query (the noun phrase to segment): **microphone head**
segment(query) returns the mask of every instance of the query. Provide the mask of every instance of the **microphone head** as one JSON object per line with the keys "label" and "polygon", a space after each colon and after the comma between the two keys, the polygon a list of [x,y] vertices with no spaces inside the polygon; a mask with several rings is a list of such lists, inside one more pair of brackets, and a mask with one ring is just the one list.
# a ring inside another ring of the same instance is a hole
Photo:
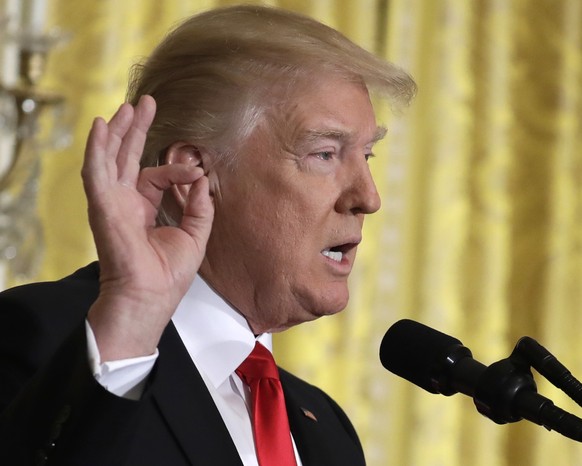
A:
{"label": "microphone head", "polygon": [[408,319],[404,319],[397,322],[388,329],[382,341],[380,348],[380,359],[384,367],[391,372],[409,381],[431,393],[439,393],[450,396],[458,391],[450,388],[448,373],[449,366],[461,357],[471,356],[471,352],[457,339],[417,322]]}

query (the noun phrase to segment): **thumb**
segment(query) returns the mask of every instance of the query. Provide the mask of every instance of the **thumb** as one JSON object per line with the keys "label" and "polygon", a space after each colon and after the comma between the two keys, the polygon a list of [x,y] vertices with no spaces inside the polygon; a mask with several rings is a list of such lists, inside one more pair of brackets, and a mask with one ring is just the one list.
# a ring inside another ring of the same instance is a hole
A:
{"label": "thumb", "polygon": [[180,226],[191,238],[195,240],[201,250],[205,249],[212,226],[214,214],[214,205],[209,190],[209,179],[205,176],[203,176],[192,183],[184,208]]}

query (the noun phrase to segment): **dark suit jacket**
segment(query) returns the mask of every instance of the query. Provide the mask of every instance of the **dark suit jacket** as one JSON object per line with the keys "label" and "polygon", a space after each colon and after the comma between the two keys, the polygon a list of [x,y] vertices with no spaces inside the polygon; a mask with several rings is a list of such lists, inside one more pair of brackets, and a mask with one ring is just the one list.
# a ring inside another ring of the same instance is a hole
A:
{"label": "dark suit jacket", "polygon": [[[0,464],[5,466],[52,465],[99,466],[129,465],[134,466],[241,465],[236,449],[205,385],[172,324],[167,327],[158,347],[160,354],[141,400],[131,401],[111,395],[94,380],[88,365],[84,324],[85,314],[98,293],[99,266],[95,263],[60,281],[19,287],[0,293]],[[282,370],[281,375],[291,427],[304,466],[356,466],[365,464],[362,449],[352,425],[340,407],[321,390]]]}

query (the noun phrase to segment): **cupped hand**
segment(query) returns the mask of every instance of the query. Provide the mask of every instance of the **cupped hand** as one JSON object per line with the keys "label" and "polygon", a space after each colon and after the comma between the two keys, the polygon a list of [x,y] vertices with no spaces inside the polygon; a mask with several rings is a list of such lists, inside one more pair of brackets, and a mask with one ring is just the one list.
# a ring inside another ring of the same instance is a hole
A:
{"label": "cupped hand", "polygon": [[[147,133],[155,114],[155,100],[149,96],[143,96],[134,109],[130,104],[123,104],[108,123],[100,118],[95,120],[88,138],[82,175],[88,202],[89,218],[101,267],[99,296],[89,312],[88,319],[96,338],[102,361],[153,354],[163,330],[192,281],[203,259],[211,228],[214,210],[207,179],[202,168],[180,163],[140,169],[140,161]],[[164,191],[175,185],[191,185],[180,226],[156,226],[155,221]]]}

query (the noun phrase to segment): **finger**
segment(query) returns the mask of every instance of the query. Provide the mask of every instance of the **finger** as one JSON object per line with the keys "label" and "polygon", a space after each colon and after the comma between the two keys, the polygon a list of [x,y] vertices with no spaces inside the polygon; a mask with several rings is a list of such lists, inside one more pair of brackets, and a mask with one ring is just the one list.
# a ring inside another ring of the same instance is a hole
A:
{"label": "finger", "polygon": [[137,184],[137,190],[157,208],[159,205],[163,192],[174,185],[187,185],[193,183],[200,178],[204,176],[204,172],[202,168],[186,164],[172,164],[146,168],[141,170]]}
{"label": "finger", "polygon": [[135,185],[138,178],[140,167],[140,160],[143,152],[148,130],[152,122],[155,115],[156,106],[155,101],[151,96],[143,95],[135,107],[132,124],[123,138],[117,159],[118,176],[120,183],[128,185]]}
{"label": "finger", "polygon": [[204,175],[193,183],[190,189],[187,202],[184,208],[181,224],[181,228],[193,238],[202,253],[206,245],[212,226],[212,222],[214,215],[214,205],[209,190],[209,179]]}
{"label": "finger", "polygon": [[133,117],[133,108],[128,104],[122,104],[107,124],[102,118],[96,118],[89,133],[86,145],[82,174],[83,180],[87,187],[95,188],[98,183],[117,182],[117,173],[116,156],[124,136],[131,124]]}
{"label": "finger", "polygon": [[107,137],[106,154],[109,159],[116,160],[123,140],[131,126],[134,119],[134,107],[128,103],[123,103],[107,124],[108,133]]}
{"label": "finger", "polygon": [[94,191],[96,185],[105,183],[108,177],[105,160],[105,155],[108,137],[108,130],[106,122],[103,119],[98,117],[94,121],[88,136],[85,151],[84,159],[81,171],[81,174],[85,190],[88,195]]}

